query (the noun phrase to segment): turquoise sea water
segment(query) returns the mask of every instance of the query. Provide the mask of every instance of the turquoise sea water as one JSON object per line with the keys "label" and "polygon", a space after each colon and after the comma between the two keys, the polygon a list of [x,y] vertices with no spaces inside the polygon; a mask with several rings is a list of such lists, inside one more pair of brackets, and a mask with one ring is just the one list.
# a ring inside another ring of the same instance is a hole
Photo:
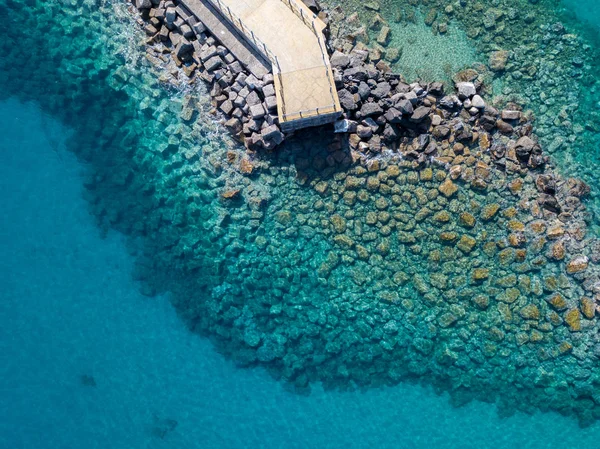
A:
{"label": "turquoise sea water", "polygon": [[[35,103],[23,103],[12,97],[23,93],[3,91],[9,99],[0,103],[0,206],[3,212],[0,233],[0,417],[0,448],[140,448],[144,447],[263,448],[361,448],[365,447],[400,448],[567,448],[596,447],[600,433],[599,424],[580,430],[575,420],[554,414],[516,415],[500,419],[493,405],[476,402],[455,409],[445,395],[437,396],[428,388],[410,384],[348,392],[325,391],[317,385],[307,397],[293,393],[260,369],[239,369],[215,350],[209,339],[190,333],[170,303],[168,294],[151,297],[142,296],[132,276],[138,248],[119,233],[97,227],[97,204],[91,206],[83,184],[89,184],[89,167],[67,150],[66,136],[82,130],[67,128]],[[155,119],[145,110],[147,122],[140,120],[138,127],[150,127]],[[70,107],[69,95],[64,91],[64,107]],[[28,100],[36,100],[30,91]]]}
{"label": "turquoise sea water", "polygon": [[581,431],[574,420],[549,414],[530,416],[519,414],[501,420],[491,404],[473,403],[458,409],[452,407],[445,396],[438,396],[428,389],[410,384],[361,392],[324,392],[318,387],[308,396],[294,395],[260,369],[239,370],[217,353],[208,341],[188,332],[165,297],[148,298],[140,295],[131,277],[132,261],[122,237],[114,232],[102,238],[81,196],[84,168],[64,147],[65,128],[51,118],[45,117],[36,106],[11,100],[0,103],[0,147],[4,153],[0,176],[0,206],[5,212],[0,236],[2,281],[0,343],[2,363],[0,381],[0,448],[230,448],[429,448],[556,448],[594,447],[600,434],[600,424]]}

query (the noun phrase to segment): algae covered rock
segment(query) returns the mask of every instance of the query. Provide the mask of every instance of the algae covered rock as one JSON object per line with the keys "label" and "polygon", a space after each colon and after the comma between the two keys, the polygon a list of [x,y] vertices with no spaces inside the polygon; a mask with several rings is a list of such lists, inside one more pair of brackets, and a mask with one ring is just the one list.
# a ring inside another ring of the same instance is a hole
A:
{"label": "algae covered rock", "polygon": [[567,308],[567,303],[563,296],[561,294],[557,293],[548,298],[548,302],[555,310],[559,311],[563,310]]}
{"label": "algae covered rock", "polygon": [[565,321],[569,328],[572,332],[576,332],[581,330],[581,317],[579,309],[571,309],[565,313]]}
{"label": "algae covered rock", "polygon": [[496,203],[486,205],[483,209],[481,213],[481,218],[485,221],[489,221],[496,216],[496,215],[500,209],[500,205]]}
{"label": "algae covered rock", "polygon": [[540,311],[538,306],[534,304],[528,304],[528,305],[520,309],[519,314],[520,314],[522,318],[529,320],[539,320],[540,316]]}
{"label": "algae covered rock", "polygon": [[346,220],[338,214],[334,214],[330,219],[332,225],[335,231],[336,232],[340,234],[345,232],[346,230]]}
{"label": "algae covered rock", "polygon": [[503,71],[506,67],[509,55],[508,51],[504,50],[500,50],[496,51],[493,51],[490,55],[489,61],[489,65],[492,70],[496,72]]}
{"label": "algae covered rock", "polygon": [[458,248],[465,253],[469,253],[473,250],[477,243],[476,239],[472,237],[467,235],[463,235],[460,239],[457,245]]}
{"label": "algae covered rock", "polygon": [[582,313],[585,317],[589,319],[593,319],[595,315],[596,308],[593,299],[586,297],[582,297],[580,301],[580,308]]}

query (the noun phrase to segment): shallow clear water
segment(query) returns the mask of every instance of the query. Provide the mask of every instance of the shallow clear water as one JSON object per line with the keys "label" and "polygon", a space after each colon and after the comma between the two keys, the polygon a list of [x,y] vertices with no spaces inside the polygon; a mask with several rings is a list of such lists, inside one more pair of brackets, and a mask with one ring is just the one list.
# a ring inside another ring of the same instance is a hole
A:
{"label": "shallow clear water", "polygon": [[[105,203],[82,187],[91,184],[88,167],[66,149],[68,135],[98,130],[88,122],[105,120],[106,128],[131,128],[128,138],[113,144],[110,133],[77,137],[76,144],[90,145],[80,155],[106,151],[123,152],[105,158],[119,170],[133,152],[128,148],[140,145],[151,156],[167,137],[181,137],[177,115],[183,94],[162,90],[150,76],[129,79],[126,89],[130,103],[115,95],[96,109],[82,101],[102,100],[105,67],[115,63],[110,50],[94,44],[95,53],[75,51],[63,60],[80,81],[57,78],[51,63],[44,65],[46,47],[33,51],[34,70],[48,71],[48,78],[71,86],[50,99],[40,98],[45,111],[63,109],[61,117],[78,127],[70,131],[35,104],[20,104],[14,97],[0,104],[0,207],[3,212],[0,233],[0,408],[0,446],[20,448],[138,447],[267,448],[357,448],[377,446],[384,448],[568,448],[595,447],[600,436],[600,423],[581,430],[574,419],[552,414],[498,416],[494,405],[474,402],[457,409],[451,406],[446,395],[437,396],[428,388],[410,384],[346,392],[325,391],[316,383],[308,397],[291,392],[261,369],[240,369],[218,352],[210,340],[191,332],[172,306],[168,294],[150,297],[139,294],[140,285],[131,279],[139,267],[140,247],[111,229],[108,223],[133,233],[143,227],[152,200],[144,193],[121,200],[123,179],[103,191]],[[238,219],[209,194],[231,182],[229,175],[216,176],[199,161],[191,173],[177,173],[182,161],[169,160],[156,169],[150,156],[130,169],[148,168],[146,182],[163,186],[163,173],[175,187],[160,193],[178,202],[177,193],[201,186],[200,192],[207,235],[217,226],[212,223]],[[235,274],[237,257],[248,259],[261,254],[244,236],[252,233],[242,226],[221,232],[247,246],[247,255],[237,247],[223,254],[214,234],[209,234],[214,247],[206,247],[208,262],[191,275],[208,277],[201,285],[213,293],[230,288],[209,278],[210,257]],[[276,270],[285,258],[294,259],[298,271],[305,270],[303,283],[318,266],[299,261],[308,254],[323,259],[330,248],[323,237],[302,234],[277,243],[288,252],[272,253],[273,266],[261,267],[259,274]],[[319,198],[293,184],[292,175],[246,183],[261,196],[267,189],[275,211],[287,200],[302,213]],[[213,123],[203,116],[189,141],[201,147],[215,167],[222,157],[224,143],[215,139]],[[80,25],[70,32],[71,19],[55,11],[55,21],[78,38],[88,32]],[[35,100],[45,79],[42,75],[26,92],[8,92]],[[458,63],[471,63],[473,55],[465,45],[457,55]],[[594,162],[599,152],[590,146],[576,156]],[[267,231],[281,237],[270,210],[266,215]],[[122,214],[125,209],[137,223],[132,224],[111,210],[111,201]],[[131,42],[126,23],[121,23],[123,42]],[[257,279],[265,297],[283,294],[266,289]],[[99,25],[99,30],[114,28],[113,20]],[[172,287],[185,281],[175,278],[164,283]],[[240,213],[243,222],[258,218]],[[205,91],[193,93],[206,101]],[[287,277],[298,282],[293,272]],[[331,282],[331,290],[341,287]],[[132,102],[137,115],[129,110]]]}

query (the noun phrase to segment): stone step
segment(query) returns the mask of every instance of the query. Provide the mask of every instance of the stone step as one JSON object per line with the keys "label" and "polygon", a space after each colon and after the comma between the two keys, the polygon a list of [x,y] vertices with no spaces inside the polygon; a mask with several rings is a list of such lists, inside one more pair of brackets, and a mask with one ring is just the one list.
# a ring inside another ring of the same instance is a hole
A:
{"label": "stone step", "polygon": [[239,33],[234,26],[229,23],[207,0],[180,0],[178,3],[183,5],[197,17],[220,43],[224,46],[258,79],[262,79],[264,75],[272,71],[271,64],[244,39]]}

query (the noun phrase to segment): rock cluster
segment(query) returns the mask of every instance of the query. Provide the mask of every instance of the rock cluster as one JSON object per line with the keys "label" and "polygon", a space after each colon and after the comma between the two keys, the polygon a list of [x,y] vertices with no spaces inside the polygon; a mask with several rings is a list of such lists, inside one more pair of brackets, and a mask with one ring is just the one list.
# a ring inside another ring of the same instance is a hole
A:
{"label": "rock cluster", "polygon": [[[469,43],[477,48],[479,58],[487,64],[474,64],[469,70],[476,70],[490,101],[495,106],[512,101],[535,112],[536,132],[547,153],[559,160],[568,160],[573,172],[592,185],[599,181],[598,174],[591,167],[599,161],[590,149],[598,146],[598,131],[600,127],[600,116],[596,106],[600,98],[598,86],[596,61],[597,57],[585,36],[589,31],[584,24],[570,21],[542,3],[525,0],[498,0],[488,10],[479,2],[452,3],[447,0],[431,0],[422,5],[425,21],[432,34],[444,34],[449,22],[453,23],[456,30],[465,32],[471,39]],[[417,11],[420,7],[410,0],[396,0],[393,7],[385,2],[374,2],[378,9],[368,8],[360,1],[323,0],[323,5],[327,7],[332,19],[331,33],[334,44],[351,36],[364,43],[372,42],[380,29],[385,26],[394,30],[407,24],[413,26],[422,24]],[[370,52],[374,61],[384,60],[391,64],[396,61],[390,53],[402,53],[403,48],[383,47],[373,42]],[[407,49],[411,46],[410,39],[404,44]],[[586,88],[579,89],[580,84]]]}
{"label": "rock cluster", "polygon": [[[36,99],[46,111],[70,124],[75,133],[68,147],[89,162],[84,194],[102,229],[116,228],[129,236],[128,246],[135,260],[134,275],[147,295],[169,291],[179,314],[193,330],[207,336],[240,365],[263,365],[277,378],[301,390],[318,381],[331,388],[379,387],[414,378],[448,392],[456,406],[475,398],[496,402],[502,412],[552,410],[577,416],[584,425],[600,418],[600,340],[597,332],[600,298],[600,242],[585,231],[590,219],[582,200],[590,190],[584,183],[555,174],[525,112],[512,104],[494,111],[478,80],[462,76],[456,91],[437,93],[432,84],[408,85],[426,91],[412,107],[430,108],[423,121],[394,124],[401,137],[378,152],[359,144],[351,148],[351,133],[368,145],[370,119],[377,125],[374,136],[386,128],[376,121],[386,113],[357,117],[365,102],[348,114],[337,135],[321,128],[285,141],[275,155],[260,151],[250,165],[241,145],[231,148],[228,136],[209,119],[210,96],[203,88],[173,90],[159,83],[143,52],[122,33],[140,31],[114,16],[115,11],[92,0],[68,1],[49,0],[36,10],[27,2],[10,10],[19,27],[0,29],[2,36],[13,43],[0,61],[0,78],[9,91],[25,101]],[[437,151],[423,160],[416,145],[424,133]],[[335,56],[351,63],[353,44]],[[196,121],[188,119],[191,107],[199,117]],[[339,88],[352,90],[353,79]],[[106,35],[113,38],[98,46]]]}
{"label": "rock cluster", "polygon": [[[279,148],[279,160],[293,163],[298,184],[312,187],[313,198],[304,190],[292,189],[270,199],[268,214],[233,185],[226,192],[235,209],[215,230],[224,257],[233,257],[239,262],[227,265],[227,275],[202,276],[202,282],[184,277],[181,285],[171,284],[177,308],[195,330],[219,336],[218,345],[241,364],[263,364],[277,376],[303,389],[312,381],[324,381],[328,386],[382,384],[418,376],[450,391],[455,403],[501,395],[503,410],[540,408],[573,412],[586,423],[600,413],[595,405],[589,405],[587,393],[600,379],[586,354],[598,347],[593,332],[600,296],[597,248],[586,239],[586,211],[580,199],[590,192],[583,182],[556,176],[521,106],[509,103],[500,111],[486,102],[481,80],[469,72],[460,75],[452,93],[439,83],[407,83],[361,43],[338,41],[331,58],[345,116],[335,127],[339,133],[327,147],[306,135]],[[167,228],[162,239],[168,242],[159,252],[168,261],[172,252],[183,255],[186,271],[213,262],[189,245],[186,237],[173,245]],[[272,187],[290,184],[288,174],[272,167],[267,175],[256,179]],[[244,245],[222,238],[246,220],[252,224],[242,234]],[[565,396],[561,387],[563,382],[579,390]],[[524,387],[515,395],[514,383]]]}
{"label": "rock cluster", "polygon": [[[183,6],[172,0],[136,0],[135,4],[146,20],[144,29],[148,37],[147,44],[149,44],[147,58],[158,67],[168,64],[169,57],[190,79],[199,78],[211,86],[210,94],[217,109],[225,117],[224,126],[251,150],[272,149],[283,142],[285,136],[278,125],[277,106],[273,75],[268,73],[260,80],[251,74],[234,56],[229,50],[220,44],[204,25]],[[188,118],[193,118],[191,109]]]}

